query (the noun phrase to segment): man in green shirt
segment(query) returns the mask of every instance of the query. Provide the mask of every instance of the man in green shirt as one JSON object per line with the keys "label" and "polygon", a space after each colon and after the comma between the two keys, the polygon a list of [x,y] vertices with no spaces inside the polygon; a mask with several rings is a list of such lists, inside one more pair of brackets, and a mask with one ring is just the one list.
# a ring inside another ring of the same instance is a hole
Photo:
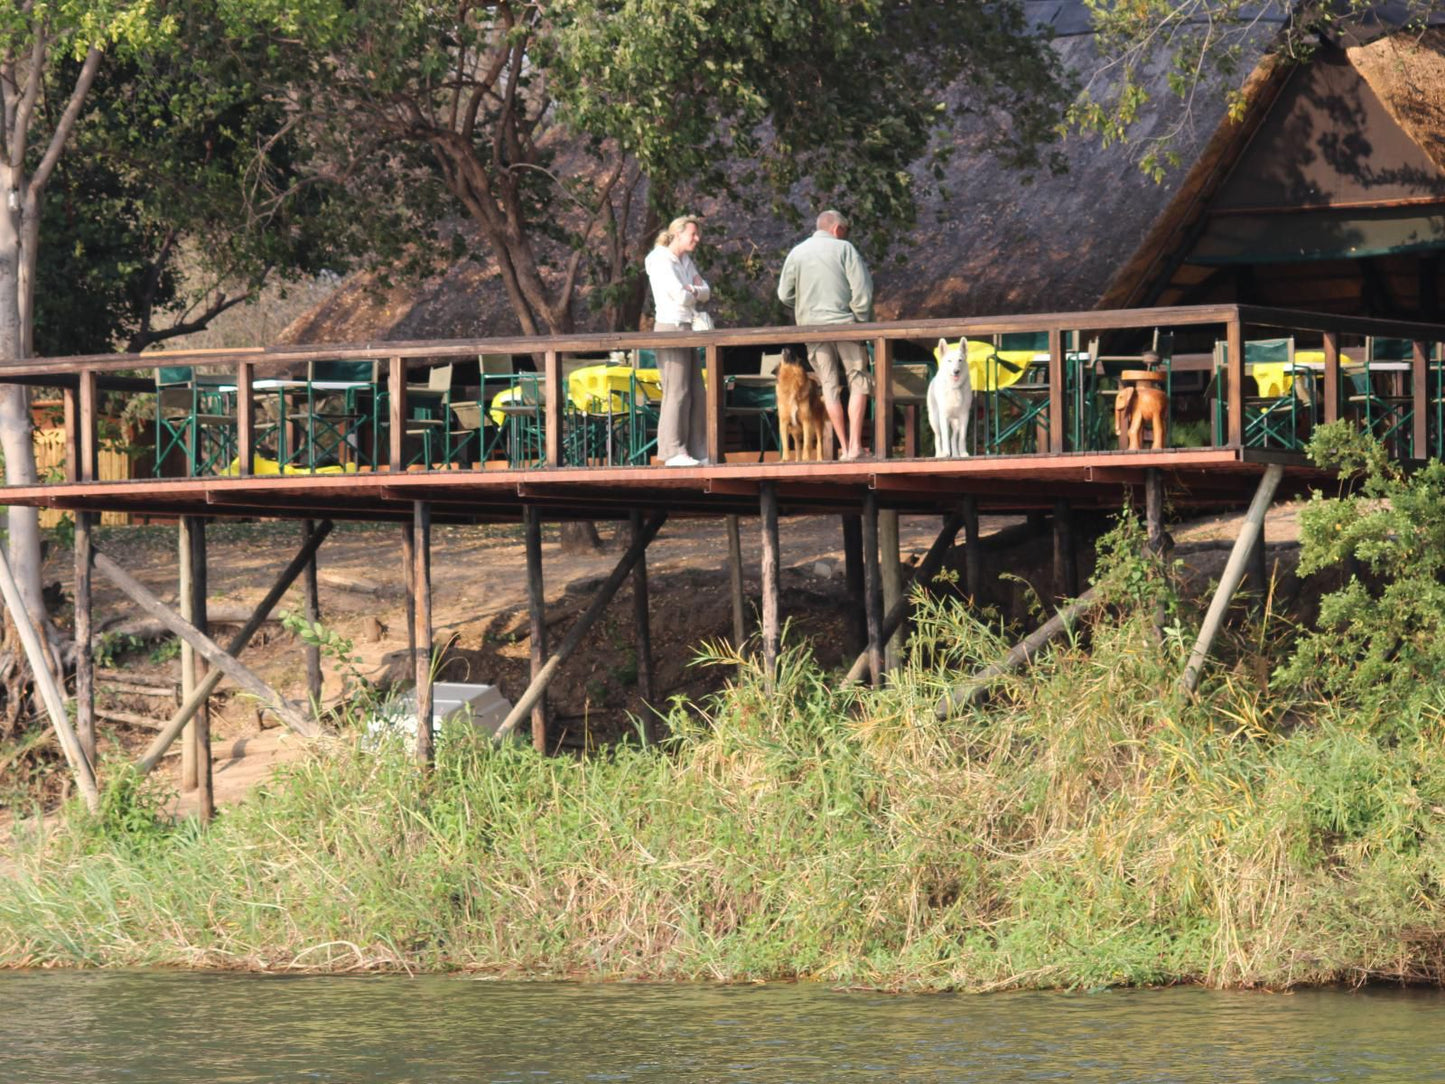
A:
{"label": "man in green shirt", "polygon": [[[782,302],[793,309],[797,326],[808,326],[865,322],[872,320],[873,291],[870,273],[861,255],[847,239],[849,222],[839,211],[829,209],[818,215],[815,234],[789,251],[780,276],[778,295]],[[862,457],[862,432],[872,382],[865,346],[860,342],[807,342],[810,363],[821,384],[825,405],[845,461]],[[846,426],[842,398],[845,379],[849,395]]]}

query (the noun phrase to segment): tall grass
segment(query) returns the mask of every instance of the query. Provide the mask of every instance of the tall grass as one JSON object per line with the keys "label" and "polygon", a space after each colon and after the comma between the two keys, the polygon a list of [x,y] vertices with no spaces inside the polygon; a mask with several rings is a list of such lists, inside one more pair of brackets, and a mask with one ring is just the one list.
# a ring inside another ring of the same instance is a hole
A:
{"label": "tall grass", "polygon": [[931,706],[957,672],[999,652],[997,635],[951,603],[923,607],[910,662],[886,690],[843,691],[798,648],[786,652],[771,692],[752,665],[704,705],[676,704],[666,747],[621,746],[591,759],[542,758],[520,743],[497,746],[462,731],[446,733],[433,774],[420,774],[399,748],[341,744],[297,765],[205,831],[164,825],[134,786],[112,817],[71,817],[57,834],[18,847],[14,875],[0,879],[0,960],[11,965],[180,965],[290,969],[473,969],[510,975],[748,980],[800,977],[880,987],[984,989],[1178,982],[1269,985],[1439,976],[1445,932],[1440,902],[1445,866],[1445,742],[1439,710],[1382,720],[1323,705],[1277,705],[1257,689],[1248,660],[1216,668],[1198,700],[1177,693],[1181,637],[1152,635],[1153,604],[1124,606],[1100,618],[1084,641],[1065,642],[1001,686],[990,705],[939,723]]}

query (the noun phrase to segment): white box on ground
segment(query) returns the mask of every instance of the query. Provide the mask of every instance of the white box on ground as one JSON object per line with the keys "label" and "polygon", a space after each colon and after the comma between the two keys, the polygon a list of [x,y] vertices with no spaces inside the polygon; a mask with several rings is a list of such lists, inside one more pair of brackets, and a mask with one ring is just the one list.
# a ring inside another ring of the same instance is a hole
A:
{"label": "white box on ground", "polygon": [[[469,719],[474,726],[494,735],[514,706],[492,685],[451,682],[434,682],[433,686],[432,721],[433,733],[439,731],[444,720]],[[404,734],[408,743],[414,743],[416,732],[416,692],[411,690],[395,699],[368,721],[367,730],[374,738],[389,732]]]}

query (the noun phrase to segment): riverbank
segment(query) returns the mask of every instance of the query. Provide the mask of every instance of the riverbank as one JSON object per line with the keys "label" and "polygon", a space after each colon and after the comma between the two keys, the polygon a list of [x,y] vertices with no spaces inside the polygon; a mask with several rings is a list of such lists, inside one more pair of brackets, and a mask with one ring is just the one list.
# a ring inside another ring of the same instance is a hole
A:
{"label": "riverbank", "polygon": [[285,970],[468,970],[508,976],[745,981],[794,977],[886,989],[991,989],[1188,982],[1273,987],[1379,979],[1436,981],[1445,964],[1439,885],[1445,881],[1445,751],[1439,717],[1383,718],[1271,696],[1260,685],[1284,629],[1270,624],[1234,638],[1196,700],[1176,690],[1192,613],[1159,641],[1152,634],[1153,605],[1133,587],[1077,641],[1056,646],[1026,675],[1009,678],[989,705],[940,723],[931,708],[945,685],[1004,645],[953,603],[930,606],[920,620],[913,662],[887,690],[845,692],[803,654],[788,654],[773,692],[746,666],[720,695],[673,711],[673,742],[662,749],[623,745],[605,757],[548,757],[449,733],[432,776],[418,774],[399,748],[367,749],[359,739],[314,750],[206,831],[148,816],[161,800],[120,793],[105,821],[69,820],[42,845],[20,846],[13,876],[0,881],[0,961],[10,966],[172,966]]}

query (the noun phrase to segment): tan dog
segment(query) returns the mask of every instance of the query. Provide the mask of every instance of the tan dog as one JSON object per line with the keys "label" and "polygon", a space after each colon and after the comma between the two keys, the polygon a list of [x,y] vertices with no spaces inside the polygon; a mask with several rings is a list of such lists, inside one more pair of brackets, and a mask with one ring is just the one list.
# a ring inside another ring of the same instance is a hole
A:
{"label": "tan dog", "polygon": [[1152,430],[1152,449],[1157,450],[1164,448],[1166,439],[1167,396],[1162,389],[1141,383],[1137,386],[1121,389],[1115,401],[1116,435],[1123,438],[1127,429],[1127,446],[1129,450],[1140,450],[1142,443],[1142,428],[1146,421],[1150,423]]}
{"label": "tan dog", "polygon": [[798,461],[808,459],[810,444],[814,450],[817,462],[823,460],[823,435],[828,421],[819,386],[791,349],[786,347],[778,369],[776,394],[778,413],[781,460],[788,461],[790,441]]}

